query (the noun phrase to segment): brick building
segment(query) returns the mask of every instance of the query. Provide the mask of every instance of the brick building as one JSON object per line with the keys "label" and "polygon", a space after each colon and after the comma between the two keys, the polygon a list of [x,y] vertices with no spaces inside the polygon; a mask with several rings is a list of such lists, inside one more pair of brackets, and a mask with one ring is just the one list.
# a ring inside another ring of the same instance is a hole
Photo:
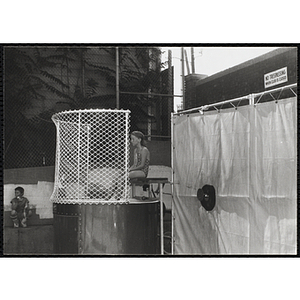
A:
{"label": "brick building", "polygon": [[[236,98],[248,95],[254,93],[262,92],[287,85],[297,83],[297,47],[282,47],[263,55],[208,77],[204,75],[196,74],[190,74],[185,77],[186,81],[185,91],[186,95],[185,104],[185,109],[188,109],[222,101]],[[265,84],[265,75],[278,70],[285,70],[287,77],[280,83]]]}

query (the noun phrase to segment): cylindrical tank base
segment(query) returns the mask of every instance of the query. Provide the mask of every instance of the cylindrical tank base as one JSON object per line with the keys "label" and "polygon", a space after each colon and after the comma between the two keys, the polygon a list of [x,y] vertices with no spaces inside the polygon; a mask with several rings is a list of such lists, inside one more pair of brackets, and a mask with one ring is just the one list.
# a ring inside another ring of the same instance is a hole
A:
{"label": "cylindrical tank base", "polygon": [[160,254],[160,210],[160,201],[139,201],[132,198],[129,204],[88,204],[84,205],[72,204],[60,204],[54,203],[53,207],[54,221],[54,254],[61,254],[106,255],[143,255]]}

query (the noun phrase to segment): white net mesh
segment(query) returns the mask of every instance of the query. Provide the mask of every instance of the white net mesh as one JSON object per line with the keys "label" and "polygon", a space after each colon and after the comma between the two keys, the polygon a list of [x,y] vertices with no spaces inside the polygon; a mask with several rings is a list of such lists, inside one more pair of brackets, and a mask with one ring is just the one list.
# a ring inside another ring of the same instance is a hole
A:
{"label": "white net mesh", "polygon": [[57,132],[56,158],[54,190],[50,200],[57,203],[89,204],[108,203],[128,203],[129,199],[129,129],[129,110],[90,109],[90,110],[65,111],[53,115],[52,119],[56,126]]}

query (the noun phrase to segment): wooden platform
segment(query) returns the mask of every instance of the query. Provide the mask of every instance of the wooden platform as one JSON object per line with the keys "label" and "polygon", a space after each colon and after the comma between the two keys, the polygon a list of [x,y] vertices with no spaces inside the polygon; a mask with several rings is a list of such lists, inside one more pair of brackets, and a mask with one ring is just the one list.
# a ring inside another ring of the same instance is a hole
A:
{"label": "wooden platform", "polygon": [[164,184],[169,183],[169,182],[168,178],[133,178],[135,179],[130,179],[131,184],[135,184],[136,185],[141,186],[145,184]]}

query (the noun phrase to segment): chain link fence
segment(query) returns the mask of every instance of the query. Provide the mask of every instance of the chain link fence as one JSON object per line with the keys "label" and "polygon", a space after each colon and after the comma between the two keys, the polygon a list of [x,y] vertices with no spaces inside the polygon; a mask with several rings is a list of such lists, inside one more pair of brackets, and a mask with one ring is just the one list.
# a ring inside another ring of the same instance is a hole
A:
{"label": "chain link fence", "polygon": [[66,45],[54,46],[4,46],[4,169],[49,166],[55,165],[56,135],[56,130],[51,118],[55,113],[68,110],[89,109],[122,109],[131,111],[131,130],[141,130],[149,138],[170,139],[170,116],[173,109],[173,73],[172,68],[168,68],[168,62],[162,61],[160,48],[154,47],[70,46]]}

